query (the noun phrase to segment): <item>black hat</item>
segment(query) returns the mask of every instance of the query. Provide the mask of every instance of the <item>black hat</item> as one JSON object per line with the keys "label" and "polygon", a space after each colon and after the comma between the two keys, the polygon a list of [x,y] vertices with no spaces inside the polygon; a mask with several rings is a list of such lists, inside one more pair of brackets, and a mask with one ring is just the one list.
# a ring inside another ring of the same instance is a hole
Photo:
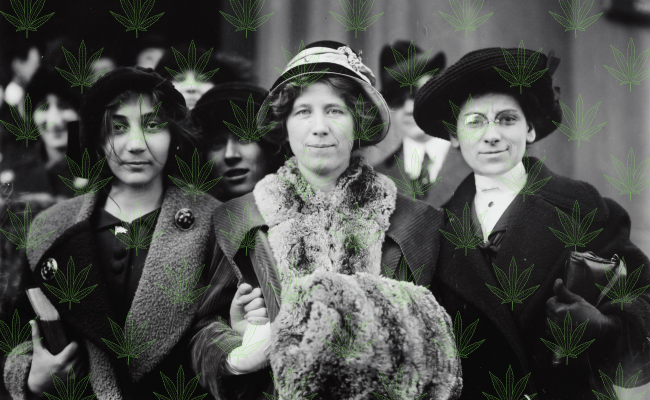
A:
{"label": "black hat", "polygon": [[150,92],[154,89],[163,93],[161,108],[172,118],[182,119],[187,113],[186,103],[181,93],[176,90],[171,82],[166,80],[149,68],[133,67],[120,67],[108,72],[89,88],[84,95],[79,112],[80,116],[80,143],[81,149],[91,147],[94,138],[98,137],[100,131],[103,111],[107,104],[123,92],[130,90],[136,92]]}
{"label": "black hat", "polygon": [[[408,50],[412,41],[398,40],[391,46],[386,44],[383,48],[380,55],[380,70],[381,92],[385,99],[390,103],[401,98],[416,94],[417,87],[401,86],[400,82],[393,78],[387,70],[387,68],[396,71],[400,71],[392,49],[400,53],[406,60],[408,56]],[[436,74],[440,74],[442,69],[446,67],[446,57],[444,52],[439,52],[428,59],[421,70],[424,73],[437,69]],[[421,60],[421,57],[424,53],[419,46],[414,45],[416,57],[416,62]]]}
{"label": "black hat", "polygon": [[499,74],[495,68],[507,72],[511,72],[503,52],[508,51],[517,61],[519,52],[525,53],[525,59],[527,63],[536,52],[523,49],[523,43],[520,48],[487,48],[470,52],[442,73],[434,75],[417,93],[414,108],[414,118],[419,127],[432,136],[449,140],[449,133],[444,126],[442,121],[453,123],[454,119],[451,109],[450,101],[459,106],[473,93],[483,93],[491,91],[511,94],[515,99],[534,98],[535,108],[528,111],[535,114],[533,118],[537,141],[547,136],[557,128],[552,121],[561,122],[562,114],[559,104],[559,88],[553,86],[552,75],[559,64],[559,59],[554,57],[552,52],[547,56],[540,53],[538,58],[530,70],[530,75],[548,68],[541,76],[528,87],[511,86],[509,82]]}
{"label": "black hat", "polygon": [[224,120],[234,125],[238,125],[231,103],[233,103],[245,112],[249,96],[252,96],[256,113],[260,109],[268,91],[260,87],[246,82],[230,82],[217,85],[206,92],[199,100],[191,113],[192,119],[197,126],[201,127],[204,134],[205,139],[210,140],[213,135],[223,131],[228,131],[227,126],[223,122]]}

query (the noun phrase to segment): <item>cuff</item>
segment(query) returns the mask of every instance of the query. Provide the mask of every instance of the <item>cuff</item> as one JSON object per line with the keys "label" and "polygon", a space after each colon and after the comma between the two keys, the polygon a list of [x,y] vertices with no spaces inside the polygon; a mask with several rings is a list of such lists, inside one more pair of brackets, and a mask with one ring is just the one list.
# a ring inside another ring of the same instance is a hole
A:
{"label": "cuff", "polygon": [[27,386],[28,378],[31,367],[32,358],[31,354],[16,356],[7,356],[3,372],[6,389],[14,400],[27,400],[33,397]]}

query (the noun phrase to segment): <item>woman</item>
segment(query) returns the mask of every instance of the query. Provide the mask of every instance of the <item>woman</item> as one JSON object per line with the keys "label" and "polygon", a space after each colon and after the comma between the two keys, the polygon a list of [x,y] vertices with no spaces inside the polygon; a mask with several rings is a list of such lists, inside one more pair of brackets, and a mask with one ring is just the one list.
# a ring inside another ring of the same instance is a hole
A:
{"label": "woman", "polygon": [[[644,287],[650,280],[649,258],[629,240],[630,220],[626,211],[613,200],[601,197],[592,185],[558,175],[542,165],[538,172],[534,167],[539,160],[525,156],[527,147],[552,133],[562,116],[552,78],[558,60],[541,54],[530,75],[549,69],[529,87],[512,87],[495,70],[508,70],[501,48],[489,48],[470,52],[442,74],[434,76],[421,90],[415,101],[415,120],[425,132],[451,141],[473,171],[462,183],[444,207],[448,213],[442,231],[454,234],[454,219],[484,216],[477,235],[488,240],[477,247],[460,248],[443,237],[434,280],[434,293],[452,316],[459,312],[465,324],[479,320],[473,341],[485,339],[485,344],[462,361],[464,380],[473,384],[464,386],[462,399],[477,399],[484,393],[495,394],[490,372],[503,381],[511,365],[516,382],[530,374],[523,394],[545,398],[593,399],[590,383],[597,386],[601,381],[600,370],[614,380],[618,363],[622,363],[626,377],[645,369],[637,384],[647,379],[648,345],[645,337],[650,329],[650,292],[645,292],[624,307],[605,296],[598,309],[567,288],[562,280],[571,249],[550,228],[564,232],[557,210],[571,216],[577,201],[583,220],[591,210],[597,210],[587,233],[602,231],[578,247],[579,252],[591,251],[607,260],[617,255],[625,260],[628,275],[645,264],[636,287]],[[558,358],[543,341],[555,342],[548,319],[562,329],[567,312],[575,326],[588,321],[579,343],[595,341],[575,358]],[[495,294],[508,283],[497,277],[497,268],[507,274],[510,265],[529,279],[519,289],[528,292],[516,301],[504,301]],[[531,191],[512,191],[500,178],[527,184]],[[518,49],[505,49],[516,56]],[[526,50],[526,60],[534,53]]]}
{"label": "woman", "polygon": [[[191,341],[191,351],[194,373],[202,373],[200,382],[217,398],[264,399],[264,394],[277,395],[277,388],[286,389],[292,375],[296,384],[305,377],[305,395],[316,393],[323,398],[367,398],[372,390],[378,391],[379,371],[394,378],[400,363],[409,379],[421,374],[411,391],[438,399],[450,398],[459,390],[460,380],[455,359],[446,360],[429,339],[439,338],[440,330],[436,323],[450,324],[450,319],[429,293],[418,291],[418,286],[403,282],[422,296],[417,307],[395,305],[375,285],[391,285],[384,276],[400,278],[427,287],[434,270],[437,253],[437,227],[442,218],[441,213],[425,203],[399,195],[392,181],[372,169],[353,149],[381,142],[388,129],[389,111],[381,96],[372,86],[373,76],[349,47],[337,42],[324,41],[310,44],[288,64],[283,75],[274,85],[263,106],[270,103],[268,118],[258,115],[259,127],[273,126],[266,138],[277,143],[288,143],[294,155],[276,174],[270,174],[257,183],[253,192],[223,204],[214,215],[218,244],[210,272],[221,278],[205,295],[216,304],[202,314],[213,319]],[[363,334],[374,337],[377,343],[344,362],[334,356],[321,340],[332,339],[327,317],[341,323],[346,310],[356,326],[365,312],[375,316]],[[269,322],[257,327],[239,325],[241,318],[218,299],[231,298],[239,281],[260,287],[266,308],[258,317],[268,316]],[[242,332],[246,343],[262,343],[245,358],[233,357],[242,343]],[[355,135],[363,119],[365,128],[379,127],[367,141],[360,141]],[[365,112],[352,115],[360,95],[364,100]],[[395,333],[400,331],[413,347],[405,346]],[[307,67],[312,73],[300,74],[306,63],[316,63]],[[269,362],[273,365],[275,388],[270,375]],[[296,283],[301,279],[309,279],[304,288]],[[378,106],[377,119],[368,110]],[[407,332],[400,329],[408,324],[413,329]],[[232,329],[219,320],[229,320]]]}
{"label": "woman", "polygon": [[244,132],[251,133],[246,130],[248,121],[235,113],[238,109],[244,114],[252,106],[255,112],[259,111],[267,90],[245,82],[230,82],[217,85],[203,95],[192,112],[192,118],[196,126],[200,128],[207,143],[206,159],[215,160],[211,175],[215,178],[222,177],[209,193],[224,202],[251,192],[257,182],[270,173],[275,173],[280,166],[284,164],[284,151],[281,146],[268,142],[264,137],[250,140],[246,139]]}
{"label": "woman", "polygon": [[[198,196],[195,201],[165,179],[170,173],[177,176],[175,155],[188,160],[198,144],[199,137],[190,125],[183,97],[172,85],[150,69],[118,68],[106,74],[87,91],[80,109],[80,146],[93,155],[92,164],[106,157],[103,176],[112,178],[100,192],[67,200],[49,209],[41,232],[55,232],[28,254],[32,279],[56,308],[72,342],[59,354],[53,355],[38,341],[33,351],[24,356],[7,358],[4,366],[5,386],[14,399],[23,399],[32,395],[57,394],[50,372],[64,379],[71,366],[78,381],[91,373],[87,392],[97,394],[98,399],[118,398],[155,399],[153,392],[167,395],[160,373],[174,377],[183,363],[184,347],[202,297],[181,302],[169,296],[171,290],[178,289],[170,280],[175,275],[200,273],[205,263],[210,263],[210,251],[214,245],[211,214],[219,203],[210,196]],[[49,288],[59,286],[55,275],[68,270],[73,263],[77,271],[90,266],[83,288],[94,287],[79,303],[61,303]],[[114,324],[123,328],[130,317],[135,327],[144,326],[140,342],[150,344],[134,352],[127,361],[106,343],[119,343]],[[34,340],[43,335],[35,323],[32,331]],[[197,281],[197,288],[206,286]]]}

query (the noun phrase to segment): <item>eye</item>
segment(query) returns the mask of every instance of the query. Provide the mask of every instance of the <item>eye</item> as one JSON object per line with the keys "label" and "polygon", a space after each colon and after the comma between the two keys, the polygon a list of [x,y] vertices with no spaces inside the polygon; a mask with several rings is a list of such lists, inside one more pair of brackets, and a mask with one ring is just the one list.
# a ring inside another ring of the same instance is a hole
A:
{"label": "eye", "polygon": [[518,121],[518,117],[514,115],[508,114],[507,114],[499,117],[499,120],[504,122],[506,125],[513,125]]}
{"label": "eye", "polygon": [[145,128],[146,128],[147,131],[152,131],[157,129],[158,125],[156,122],[150,122],[148,123],[147,123]]}
{"label": "eye", "polygon": [[129,128],[124,125],[116,123],[114,123],[113,126],[113,130],[116,131],[123,133],[125,133],[128,129]]}
{"label": "eye", "polygon": [[331,108],[327,110],[329,111],[328,112],[333,114],[340,115],[344,115],[345,113],[342,109],[338,108]]}
{"label": "eye", "polygon": [[309,112],[309,110],[305,109],[301,109],[299,110],[294,114],[297,115],[307,115]]}
{"label": "eye", "polygon": [[469,126],[477,126],[482,125],[485,119],[482,115],[478,114],[472,114],[465,117],[465,124]]}

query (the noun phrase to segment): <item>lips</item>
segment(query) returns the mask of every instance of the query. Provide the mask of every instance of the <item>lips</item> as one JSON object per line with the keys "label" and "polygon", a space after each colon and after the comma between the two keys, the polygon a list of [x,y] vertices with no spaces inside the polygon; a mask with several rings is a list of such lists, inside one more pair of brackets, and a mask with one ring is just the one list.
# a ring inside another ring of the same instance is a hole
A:
{"label": "lips", "polygon": [[500,153],[505,151],[507,150],[499,150],[497,151],[483,152],[480,154],[495,154]]}
{"label": "lips", "polygon": [[225,172],[224,175],[226,178],[237,179],[235,178],[240,178],[247,174],[250,170],[246,168],[234,168]]}
{"label": "lips", "polygon": [[133,162],[129,162],[123,163],[127,165],[138,166],[148,165],[152,163],[145,161],[135,161]]}
{"label": "lips", "polygon": [[332,144],[313,144],[311,145],[307,145],[307,147],[322,148],[334,147],[334,145]]}

